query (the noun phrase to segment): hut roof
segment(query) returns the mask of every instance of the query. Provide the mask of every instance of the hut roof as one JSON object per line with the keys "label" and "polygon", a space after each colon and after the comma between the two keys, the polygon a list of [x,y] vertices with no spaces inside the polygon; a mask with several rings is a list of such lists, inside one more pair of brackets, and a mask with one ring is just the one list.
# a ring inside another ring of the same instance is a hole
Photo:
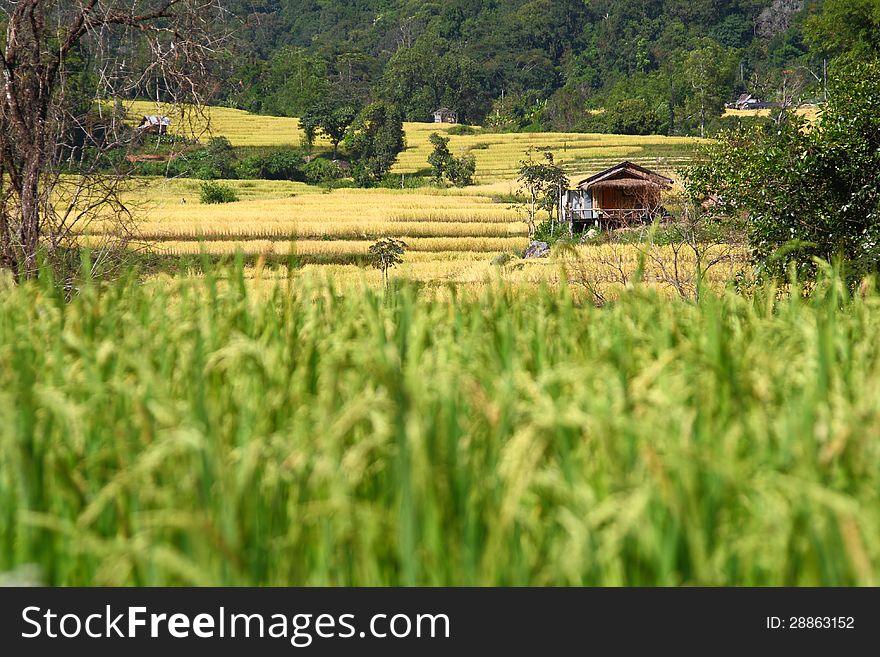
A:
{"label": "hut roof", "polygon": [[580,182],[577,188],[587,190],[597,186],[635,188],[649,186],[655,186],[663,188],[670,188],[675,181],[669,178],[628,161],[603,171]]}
{"label": "hut roof", "polygon": [[153,115],[149,116],[144,116],[142,120],[142,125],[159,126],[170,126],[171,122],[170,118],[166,116],[158,116]]}

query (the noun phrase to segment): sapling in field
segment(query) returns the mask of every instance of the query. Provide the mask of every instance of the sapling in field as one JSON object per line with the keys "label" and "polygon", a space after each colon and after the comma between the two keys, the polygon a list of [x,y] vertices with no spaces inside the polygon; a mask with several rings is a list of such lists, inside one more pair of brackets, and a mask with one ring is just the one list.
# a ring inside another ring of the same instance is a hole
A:
{"label": "sapling in field", "polygon": [[557,207],[559,195],[563,189],[567,189],[569,181],[563,169],[555,164],[553,153],[549,151],[543,151],[544,161],[535,161],[534,154],[535,149],[530,147],[526,153],[527,157],[521,163],[518,180],[521,186],[521,191],[528,193],[528,219],[529,237],[533,238],[536,231],[536,215],[539,210],[546,210],[553,221],[553,209]]}
{"label": "sapling in field", "polygon": [[383,286],[387,290],[389,283],[389,270],[404,262],[402,257],[408,245],[401,240],[390,238],[384,238],[372,245],[369,250],[369,254],[374,266],[382,272]]}

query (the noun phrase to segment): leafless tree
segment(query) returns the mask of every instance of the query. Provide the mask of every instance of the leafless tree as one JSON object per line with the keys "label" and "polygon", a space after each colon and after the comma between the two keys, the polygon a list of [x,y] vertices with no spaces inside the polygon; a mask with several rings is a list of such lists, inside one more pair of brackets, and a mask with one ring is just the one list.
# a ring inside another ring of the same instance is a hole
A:
{"label": "leafless tree", "polygon": [[609,290],[615,287],[625,287],[639,280],[670,288],[683,299],[698,300],[712,271],[727,265],[732,273],[745,263],[746,251],[744,239],[737,230],[710,221],[705,211],[683,195],[669,195],[663,203],[671,207],[671,214],[655,202],[656,206],[644,206],[646,211],[637,222],[629,219],[615,223],[616,228],[605,233],[603,240],[586,254],[574,248],[567,250],[564,266],[568,284],[584,289],[597,306],[607,302]]}
{"label": "leafless tree", "polygon": [[695,205],[686,195],[675,200],[679,206],[676,220],[668,222],[665,228],[663,239],[659,244],[655,237],[656,233],[651,231],[643,237],[641,248],[651,269],[651,275],[656,282],[670,286],[681,298],[698,301],[712,270],[725,265],[733,271],[744,264],[747,254],[745,239],[741,232],[711,220],[702,207]]}
{"label": "leafless tree", "polygon": [[124,100],[144,96],[188,109],[178,111],[176,132],[205,124],[196,117],[212,90],[212,71],[225,39],[219,28],[224,12],[222,0],[0,0],[0,67],[2,71],[0,106],[0,268],[11,270],[19,280],[36,277],[41,249],[53,263],[79,250],[88,231],[98,260],[132,235],[132,211],[122,199],[128,181],[126,155],[145,135],[126,121]]}

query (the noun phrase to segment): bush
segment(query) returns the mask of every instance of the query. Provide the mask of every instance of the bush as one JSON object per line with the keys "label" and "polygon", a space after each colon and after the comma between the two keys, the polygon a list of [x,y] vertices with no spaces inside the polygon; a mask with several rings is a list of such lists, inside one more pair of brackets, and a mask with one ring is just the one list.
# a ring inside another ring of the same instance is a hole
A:
{"label": "bush", "polygon": [[227,185],[214,182],[205,182],[201,184],[200,199],[202,204],[219,204],[232,203],[238,201],[239,199],[235,190]]}
{"label": "bush", "polygon": [[407,174],[387,173],[375,186],[388,189],[419,189],[434,185],[434,180],[424,175],[414,174]]}
{"label": "bush", "polygon": [[448,167],[447,174],[451,182],[458,187],[465,187],[473,184],[476,170],[476,159],[474,155],[470,154],[466,154],[459,158],[451,158]]}
{"label": "bush", "polygon": [[225,137],[217,137],[210,140],[208,146],[196,149],[167,161],[145,162],[138,163],[135,168],[137,174],[146,176],[183,177],[204,180],[227,179],[236,177],[235,158],[234,149]]}
{"label": "bush", "polygon": [[337,180],[342,177],[342,170],[338,164],[329,160],[322,158],[316,158],[304,165],[303,172],[305,181],[310,184],[316,185],[330,183]]}
{"label": "bush", "polygon": [[447,134],[455,136],[469,136],[478,134],[478,130],[474,127],[463,124],[458,124],[451,127],[447,132]]}
{"label": "bush", "polygon": [[258,155],[247,158],[238,165],[238,173],[241,178],[306,182],[304,171],[306,164],[302,155],[297,151],[290,149],[272,151],[264,155]]}
{"label": "bush", "polygon": [[566,224],[558,222],[552,223],[548,220],[539,224],[536,228],[532,241],[545,242],[550,245],[560,241],[566,241],[570,239],[569,229]]}

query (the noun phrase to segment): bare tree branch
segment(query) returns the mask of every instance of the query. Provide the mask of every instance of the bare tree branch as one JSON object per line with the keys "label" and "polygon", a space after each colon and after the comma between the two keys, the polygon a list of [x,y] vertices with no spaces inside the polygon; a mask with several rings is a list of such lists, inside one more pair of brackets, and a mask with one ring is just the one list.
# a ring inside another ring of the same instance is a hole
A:
{"label": "bare tree branch", "polygon": [[217,58],[225,51],[226,35],[219,29],[226,12],[222,0],[0,0],[0,21],[7,29],[0,53],[3,86],[0,107],[0,266],[24,280],[37,274],[37,254],[43,249],[49,257],[77,250],[86,240],[94,247],[100,234],[89,234],[92,224],[102,224],[100,235],[122,243],[134,237],[133,213],[123,200],[122,192],[131,188],[126,153],[140,145],[143,135],[129,124],[122,110],[124,101],[146,96],[181,108],[178,133],[205,127],[203,106],[215,90]]}

